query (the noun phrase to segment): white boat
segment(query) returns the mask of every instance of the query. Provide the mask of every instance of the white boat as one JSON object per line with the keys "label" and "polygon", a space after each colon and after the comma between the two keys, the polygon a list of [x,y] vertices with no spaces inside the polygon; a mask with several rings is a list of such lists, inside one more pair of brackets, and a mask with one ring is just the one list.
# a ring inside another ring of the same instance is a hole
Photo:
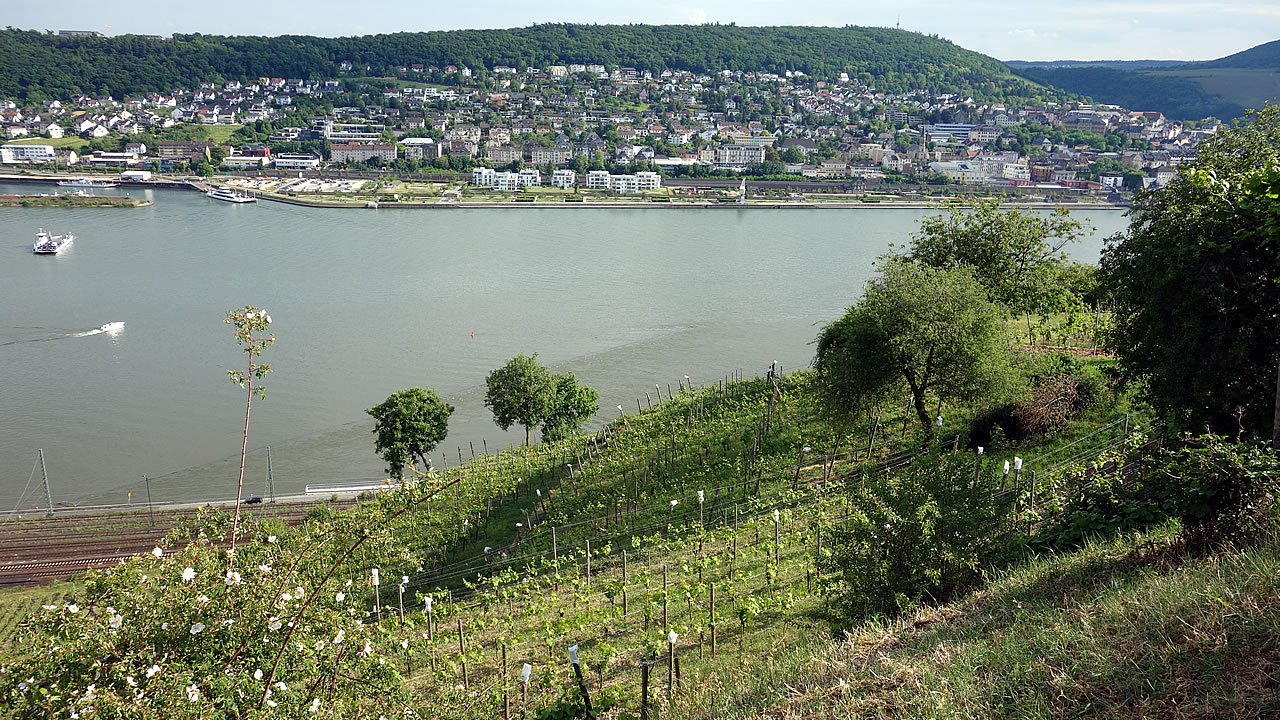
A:
{"label": "white boat", "polygon": [[121,321],[114,321],[116,322],[111,322],[101,325],[99,329],[105,333],[111,333],[124,329],[125,323]]}
{"label": "white boat", "polygon": [[57,254],[71,245],[74,239],[74,235],[70,234],[60,235],[53,235],[45,231],[44,229],[40,229],[36,236],[36,241],[33,245],[32,252],[36,254]]}
{"label": "white boat", "polygon": [[236,203],[247,203],[256,202],[256,198],[246,193],[238,192],[227,186],[222,186],[206,192],[206,196],[212,199],[221,200]]}
{"label": "white boat", "polygon": [[60,186],[69,187],[115,188],[118,184],[105,180],[97,180],[82,178],[76,178],[62,181],[56,183]]}

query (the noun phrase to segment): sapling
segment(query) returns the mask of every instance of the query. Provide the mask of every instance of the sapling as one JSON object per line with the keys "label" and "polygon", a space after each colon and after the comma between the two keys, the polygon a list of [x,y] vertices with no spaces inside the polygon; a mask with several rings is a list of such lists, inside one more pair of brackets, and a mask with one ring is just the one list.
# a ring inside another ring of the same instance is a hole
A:
{"label": "sapling", "polygon": [[234,326],[234,338],[248,357],[246,369],[229,369],[227,373],[230,380],[241,387],[247,389],[246,406],[237,492],[231,531],[231,547],[235,547],[237,536],[246,459],[251,406],[255,389],[260,399],[265,398],[265,386],[260,384],[254,388],[254,379],[260,380],[272,370],[268,364],[254,361],[274,342],[274,335],[267,332],[272,320],[266,311],[248,305],[241,309],[229,311],[223,322]]}

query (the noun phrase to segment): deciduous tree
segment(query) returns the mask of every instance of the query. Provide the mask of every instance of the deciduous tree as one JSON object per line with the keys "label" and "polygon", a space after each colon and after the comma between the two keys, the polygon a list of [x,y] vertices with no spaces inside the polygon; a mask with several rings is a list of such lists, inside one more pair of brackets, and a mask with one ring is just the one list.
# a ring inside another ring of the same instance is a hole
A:
{"label": "deciduous tree", "polygon": [[1199,430],[1206,425],[1218,433],[1236,435],[1240,429],[1261,434],[1269,424],[1276,434],[1273,400],[1280,352],[1280,226],[1277,217],[1280,189],[1280,112],[1272,105],[1238,126],[1223,131],[1201,145],[1197,162],[1159,192],[1140,196],[1135,203],[1129,228],[1108,241],[1101,262],[1103,289],[1112,294],[1117,302],[1110,344],[1119,356],[1121,368],[1130,379],[1145,381],[1150,400],[1189,429]]}
{"label": "deciduous tree", "polygon": [[386,462],[388,472],[393,478],[402,479],[404,467],[416,458],[425,465],[427,461],[426,455],[447,437],[449,417],[456,408],[444,402],[432,389],[413,387],[390,395],[384,402],[367,411],[375,420],[375,449]]}
{"label": "deciduous tree", "polygon": [[495,370],[487,376],[485,404],[493,413],[495,422],[502,430],[507,430],[514,424],[519,424],[526,429],[525,445],[529,444],[530,430],[547,418],[555,391],[554,379],[549,370],[538,362],[536,352],[532,357],[519,354],[502,367]]}
{"label": "deciduous tree", "polygon": [[1003,310],[987,298],[986,293],[968,268],[935,268],[891,257],[882,263],[881,276],[869,282],[864,297],[840,319],[825,327],[818,338],[815,364],[829,399],[851,409],[876,400],[904,384],[909,389],[916,414],[926,433],[934,426],[924,399],[929,392],[942,399],[967,401],[1001,395],[1008,375],[1008,343],[1002,323]]}

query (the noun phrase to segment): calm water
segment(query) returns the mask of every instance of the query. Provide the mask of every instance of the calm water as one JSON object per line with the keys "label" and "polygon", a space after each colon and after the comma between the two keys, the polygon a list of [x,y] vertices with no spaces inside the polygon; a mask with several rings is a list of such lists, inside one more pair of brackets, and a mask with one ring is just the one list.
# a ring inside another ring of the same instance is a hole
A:
{"label": "calm water", "polygon": [[[271,311],[277,342],[268,352],[267,399],[254,404],[246,493],[265,492],[265,446],[271,445],[276,492],[298,492],[307,482],[342,482],[383,476],[364,411],[395,391],[415,384],[434,388],[457,406],[445,448],[499,446],[523,440],[522,430],[498,431],[482,404],[484,376],[518,352],[533,353],[560,372],[570,370],[601,392],[601,422],[651,389],[684,378],[708,385],[737,368],[758,375],[775,358],[789,369],[809,363],[816,326],[835,317],[855,299],[877,256],[906,239],[926,211],[873,209],[841,211],[505,210],[433,211],[316,210],[263,202],[240,206],[208,200],[195,192],[148,190],[154,206],[135,210],[0,209],[0,508],[15,507],[31,480],[23,507],[31,507],[41,479],[32,467],[43,447],[56,501],[83,503],[145,498],[141,476],[150,475],[157,500],[233,497],[245,402],[243,391],[227,382],[226,371],[243,360],[223,317],[229,309],[251,303]],[[1081,260],[1096,261],[1103,238],[1124,226],[1121,212],[1093,211],[1094,237],[1071,250]],[[29,248],[40,227],[78,236],[72,248],[58,257],[33,256]],[[84,334],[110,320],[127,323],[118,334]],[[42,186],[0,186],[0,194],[48,191]]]}

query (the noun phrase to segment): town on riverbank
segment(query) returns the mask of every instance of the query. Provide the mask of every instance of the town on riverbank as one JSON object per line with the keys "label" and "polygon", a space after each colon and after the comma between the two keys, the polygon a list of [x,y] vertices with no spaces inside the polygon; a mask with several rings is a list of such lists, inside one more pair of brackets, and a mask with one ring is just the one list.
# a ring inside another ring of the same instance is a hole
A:
{"label": "town on riverbank", "polygon": [[408,64],[376,78],[352,62],[341,62],[336,79],[312,80],[263,77],[248,82],[235,80],[125,97],[84,95],[25,104],[0,98],[6,144],[0,146],[0,164],[16,171],[94,173],[148,172],[159,178],[215,179],[269,199],[330,206],[504,206],[508,204],[763,204],[771,207],[903,204],[928,207],[953,196],[996,195],[1016,203],[1092,202],[1125,205],[1133,191],[1163,187],[1219,127],[1217,121],[1182,123],[1153,112],[1071,102],[1009,103],[921,89],[888,94],[846,74],[818,79],[801,72],[650,70],[592,64],[529,67]]}

